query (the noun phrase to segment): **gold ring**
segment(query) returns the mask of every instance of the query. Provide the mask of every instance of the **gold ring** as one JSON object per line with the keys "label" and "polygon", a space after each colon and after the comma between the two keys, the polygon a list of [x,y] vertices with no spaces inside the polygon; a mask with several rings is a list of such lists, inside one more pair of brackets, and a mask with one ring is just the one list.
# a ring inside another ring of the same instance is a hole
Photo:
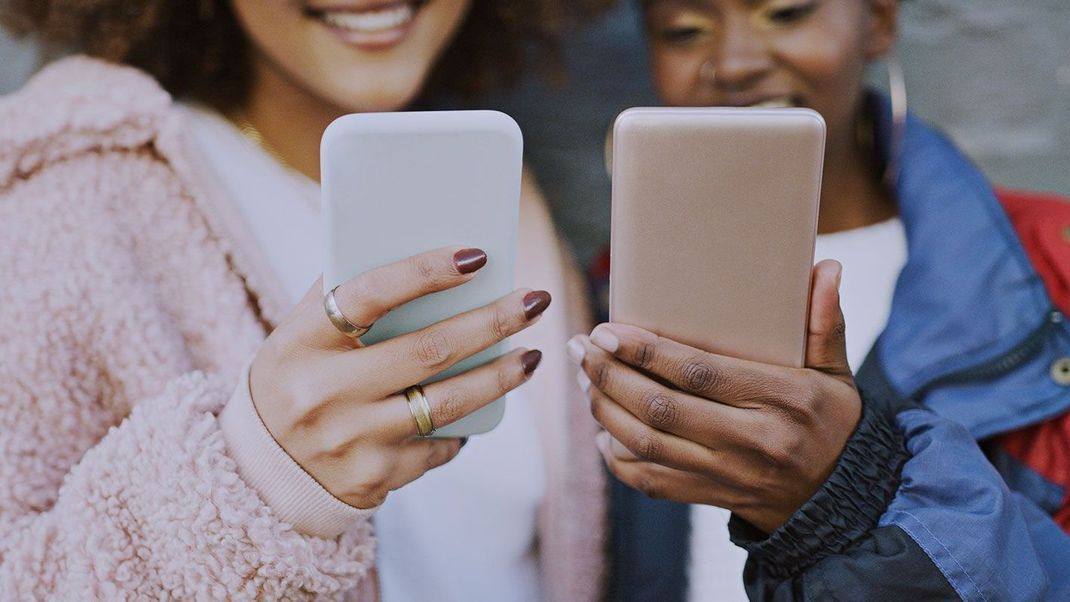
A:
{"label": "gold ring", "polygon": [[336,286],[328,292],[324,299],[324,307],[327,315],[333,326],[343,334],[349,337],[356,339],[368,332],[373,326],[362,326],[354,324],[347,319],[339,308],[335,299],[335,292],[338,287]]}
{"label": "gold ring", "polygon": [[425,394],[422,386],[418,385],[414,385],[405,389],[404,393],[411,413],[416,423],[419,436],[423,437],[427,437],[433,434],[436,430],[433,422],[430,405]]}

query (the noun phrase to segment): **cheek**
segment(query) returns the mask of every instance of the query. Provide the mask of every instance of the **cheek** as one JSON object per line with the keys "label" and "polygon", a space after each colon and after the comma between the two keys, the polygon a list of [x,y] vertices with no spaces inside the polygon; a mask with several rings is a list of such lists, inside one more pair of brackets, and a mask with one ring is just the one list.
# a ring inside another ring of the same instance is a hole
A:
{"label": "cheek", "polygon": [[701,54],[675,50],[658,49],[654,48],[651,55],[651,67],[655,89],[663,103],[670,106],[690,106],[707,104],[704,98],[708,93],[700,80],[699,73],[702,64],[708,58]]}
{"label": "cheek", "polygon": [[849,13],[824,21],[823,26],[805,30],[778,40],[773,49],[777,61],[796,81],[796,86],[805,96],[809,105],[823,115],[828,124],[830,137],[836,136],[853,135],[855,114],[862,89],[865,67],[865,47],[855,17]]}

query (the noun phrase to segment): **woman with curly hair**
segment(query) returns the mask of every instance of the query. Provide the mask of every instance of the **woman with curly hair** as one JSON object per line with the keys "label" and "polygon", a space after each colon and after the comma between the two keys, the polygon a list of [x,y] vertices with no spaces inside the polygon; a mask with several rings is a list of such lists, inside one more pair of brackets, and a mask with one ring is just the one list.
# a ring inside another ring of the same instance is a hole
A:
{"label": "woman with curly hair", "polygon": [[[325,126],[343,113],[407,109],[430,90],[472,95],[512,80],[523,66],[531,42],[553,55],[553,32],[581,11],[564,0],[202,0],[198,2],[0,1],[4,24],[49,46],[87,54],[56,61],[0,105],[0,521],[0,599],[281,599],[594,600],[601,594],[605,485],[593,441],[595,430],[560,354],[544,358],[536,348],[562,349],[567,335],[585,328],[583,297],[535,185],[523,183],[518,279],[546,290],[525,289],[419,332],[364,347],[326,314],[319,282],[318,143]],[[336,289],[337,311],[351,324],[370,324],[397,304],[467,282],[490,259],[479,248],[444,248],[365,273]],[[458,458],[462,440],[424,438],[400,391],[510,334],[524,348],[426,389],[433,419],[441,427],[509,392],[510,410],[497,431],[474,439]]]}

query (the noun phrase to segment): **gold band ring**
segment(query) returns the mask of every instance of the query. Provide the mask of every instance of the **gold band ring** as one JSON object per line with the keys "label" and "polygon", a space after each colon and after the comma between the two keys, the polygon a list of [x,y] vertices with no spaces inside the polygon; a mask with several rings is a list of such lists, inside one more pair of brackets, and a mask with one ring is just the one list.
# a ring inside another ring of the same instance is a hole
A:
{"label": "gold band ring", "polygon": [[425,394],[422,386],[418,385],[414,385],[405,389],[404,393],[411,413],[416,423],[419,436],[423,437],[427,437],[433,434],[436,430],[433,422],[430,405]]}
{"label": "gold band ring", "polygon": [[357,325],[349,321],[341,311],[335,299],[335,292],[338,287],[336,286],[328,292],[324,299],[324,308],[327,315],[333,326],[343,334],[349,337],[356,339],[368,332],[372,327],[372,325],[366,326]]}

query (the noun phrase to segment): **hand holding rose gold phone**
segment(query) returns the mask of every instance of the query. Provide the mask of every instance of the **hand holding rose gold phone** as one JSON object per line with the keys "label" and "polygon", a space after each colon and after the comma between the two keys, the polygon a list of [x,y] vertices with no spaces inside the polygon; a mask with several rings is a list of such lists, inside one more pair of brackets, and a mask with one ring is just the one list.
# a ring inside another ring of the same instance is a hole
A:
{"label": "hand holding rose gold phone", "polygon": [[861,403],[847,362],[838,292],[840,265],[829,260],[812,267],[819,199],[825,129],[821,116],[806,109],[632,109],[618,118],[614,133],[610,322],[569,342],[569,355],[583,367],[579,378],[590,399],[592,413],[605,429],[598,444],[611,471],[621,480],[653,497],[725,507],[767,533],[781,526],[827,479],[860,417]]}

